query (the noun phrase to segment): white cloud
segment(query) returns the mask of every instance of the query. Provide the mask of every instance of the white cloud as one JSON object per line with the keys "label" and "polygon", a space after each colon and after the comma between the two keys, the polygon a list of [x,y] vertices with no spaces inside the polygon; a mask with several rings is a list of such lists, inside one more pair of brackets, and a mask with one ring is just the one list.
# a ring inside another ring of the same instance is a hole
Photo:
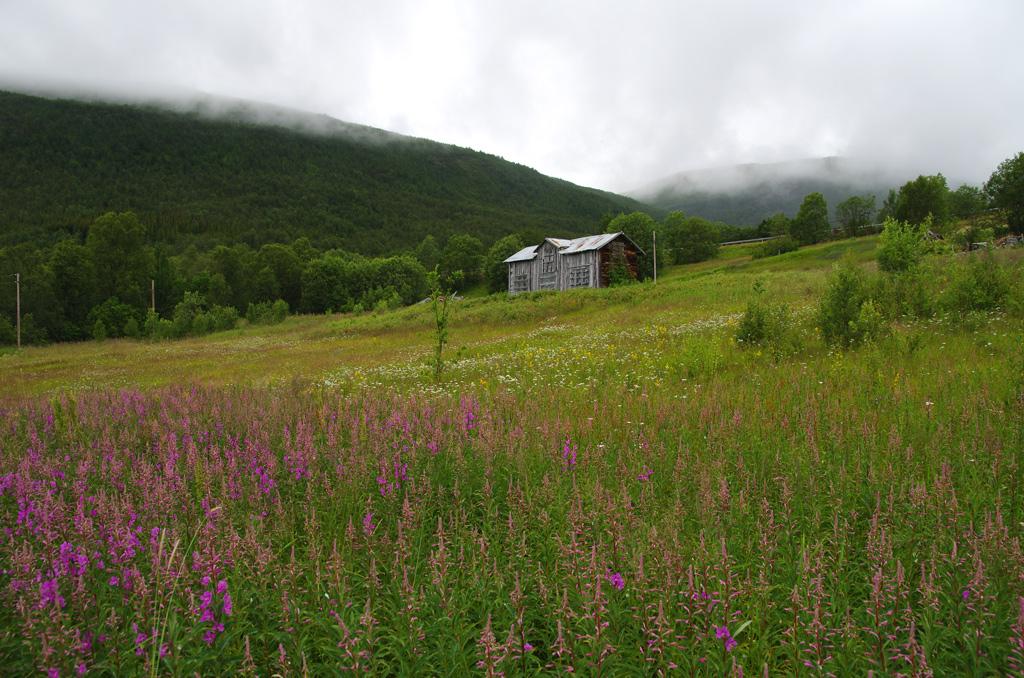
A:
{"label": "white cloud", "polygon": [[144,96],[193,90],[270,102],[483,150],[583,184],[621,191],[685,168],[832,154],[849,154],[916,172],[943,172],[952,178],[981,182],[1000,160],[1024,148],[1024,94],[1019,65],[1024,63],[1024,43],[1017,34],[1024,23],[1024,5],[1017,0],[978,2],[667,2],[541,1],[466,0],[354,2],[209,2],[197,0],[158,3],[38,0],[30,3],[0,2],[0,79],[20,85],[76,86]]}

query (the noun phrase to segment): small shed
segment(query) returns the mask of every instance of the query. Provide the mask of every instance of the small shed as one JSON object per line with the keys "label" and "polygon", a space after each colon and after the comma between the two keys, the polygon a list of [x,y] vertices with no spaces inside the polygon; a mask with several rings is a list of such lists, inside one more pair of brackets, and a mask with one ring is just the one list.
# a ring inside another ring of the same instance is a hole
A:
{"label": "small shed", "polygon": [[580,237],[572,240],[546,237],[542,243],[524,248],[505,260],[508,267],[508,289],[510,295],[539,290],[562,290],[587,287],[596,288],[607,287],[610,283],[616,267],[626,276],[636,279],[638,258],[646,254],[627,236],[621,232]]}

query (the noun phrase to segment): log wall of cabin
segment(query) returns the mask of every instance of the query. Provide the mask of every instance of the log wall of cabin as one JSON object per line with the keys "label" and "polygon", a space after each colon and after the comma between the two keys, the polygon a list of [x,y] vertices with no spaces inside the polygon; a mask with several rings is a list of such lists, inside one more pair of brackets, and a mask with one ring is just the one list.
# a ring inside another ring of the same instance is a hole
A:
{"label": "log wall of cabin", "polygon": [[535,268],[534,274],[535,286],[531,289],[538,290],[555,290],[566,289],[560,285],[560,273],[563,267],[562,257],[558,252],[558,248],[546,240],[537,251],[536,257],[533,261]]}
{"label": "log wall of cabin", "polygon": [[[524,261],[518,261],[508,264],[509,272],[508,288],[511,295],[523,292],[536,290],[534,268],[535,260],[526,260]],[[526,275],[527,286],[525,290],[515,290],[514,282],[517,275]]]}
{"label": "log wall of cabin", "polygon": [[[599,259],[599,251],[592,250],[572,254],[563,254],[559,272],[558,286],[559,290],[573,289],[575,287],[599,287],[598,267]],[[573,285],[574,269],[585,266],[587,270],[587,283],[583,285]]]}

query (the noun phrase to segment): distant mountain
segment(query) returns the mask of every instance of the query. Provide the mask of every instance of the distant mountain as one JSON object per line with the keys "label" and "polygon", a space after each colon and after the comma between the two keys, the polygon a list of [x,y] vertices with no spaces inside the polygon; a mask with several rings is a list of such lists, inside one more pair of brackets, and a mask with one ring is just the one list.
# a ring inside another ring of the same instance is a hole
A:
{"label": "distant mountain", "polygon": [[779,212],[794,216],[805,196],[813,192],[822,192],[830,208],[853,195],[875,195],[879,207],[890,189],[906,181],[861,162],[840,157],[829,157],[768,164],[750,164],[682,172],[627,193],[661,211],[680,210],[685,213],[740,226],[755,226],[765,218]]}
{"label": "distant mountain", "polygon": [[0,91],[0,246],[24,242],[49,243],[68,233],[81,235],[88,224],[105,211],[135,210],[150,230],[151,237],[179,251],[193,242],[202,247],[218,242],[241,241],[256,245],[306,236],[319,247],[338,247],[368,254],[383,254],[414,246],[428,233],[442,238],[456,232],[472,233],[487,242],[511,232],[578,235],[594,231],[605,214],[644,208],[632,199],[568,183],[489,154],[278,107],[210,97],[149,105],[54,99]]}

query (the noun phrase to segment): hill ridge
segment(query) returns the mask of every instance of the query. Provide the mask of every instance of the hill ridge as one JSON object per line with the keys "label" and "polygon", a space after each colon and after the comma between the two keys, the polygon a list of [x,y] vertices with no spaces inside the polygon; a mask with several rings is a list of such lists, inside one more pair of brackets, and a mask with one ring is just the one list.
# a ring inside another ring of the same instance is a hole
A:
{"label": "hill ridge", "polygon": [[[511,232],[576,235],[594,230],[605,214],[643,208],[636,200],[561,180],[487,153],[340,120],[328,116],[232,99],[197,100],[172,109],[161,103],[117,103],[54,98],[0,90],[0,223],[5,224],[0,246],[29,241],[49,243],[68,234],[79,236],[93,219],[107,210],[134,210],[146,221],[155,239],[183,248],[189,241],[243,241],[254,245],[306,236],[322,247],[342,247],[367,254],[384,254],[414,247],[427,233],[439,237],[466,231],[488,242]],[[301,129],[283,123],[298,121]]]}

